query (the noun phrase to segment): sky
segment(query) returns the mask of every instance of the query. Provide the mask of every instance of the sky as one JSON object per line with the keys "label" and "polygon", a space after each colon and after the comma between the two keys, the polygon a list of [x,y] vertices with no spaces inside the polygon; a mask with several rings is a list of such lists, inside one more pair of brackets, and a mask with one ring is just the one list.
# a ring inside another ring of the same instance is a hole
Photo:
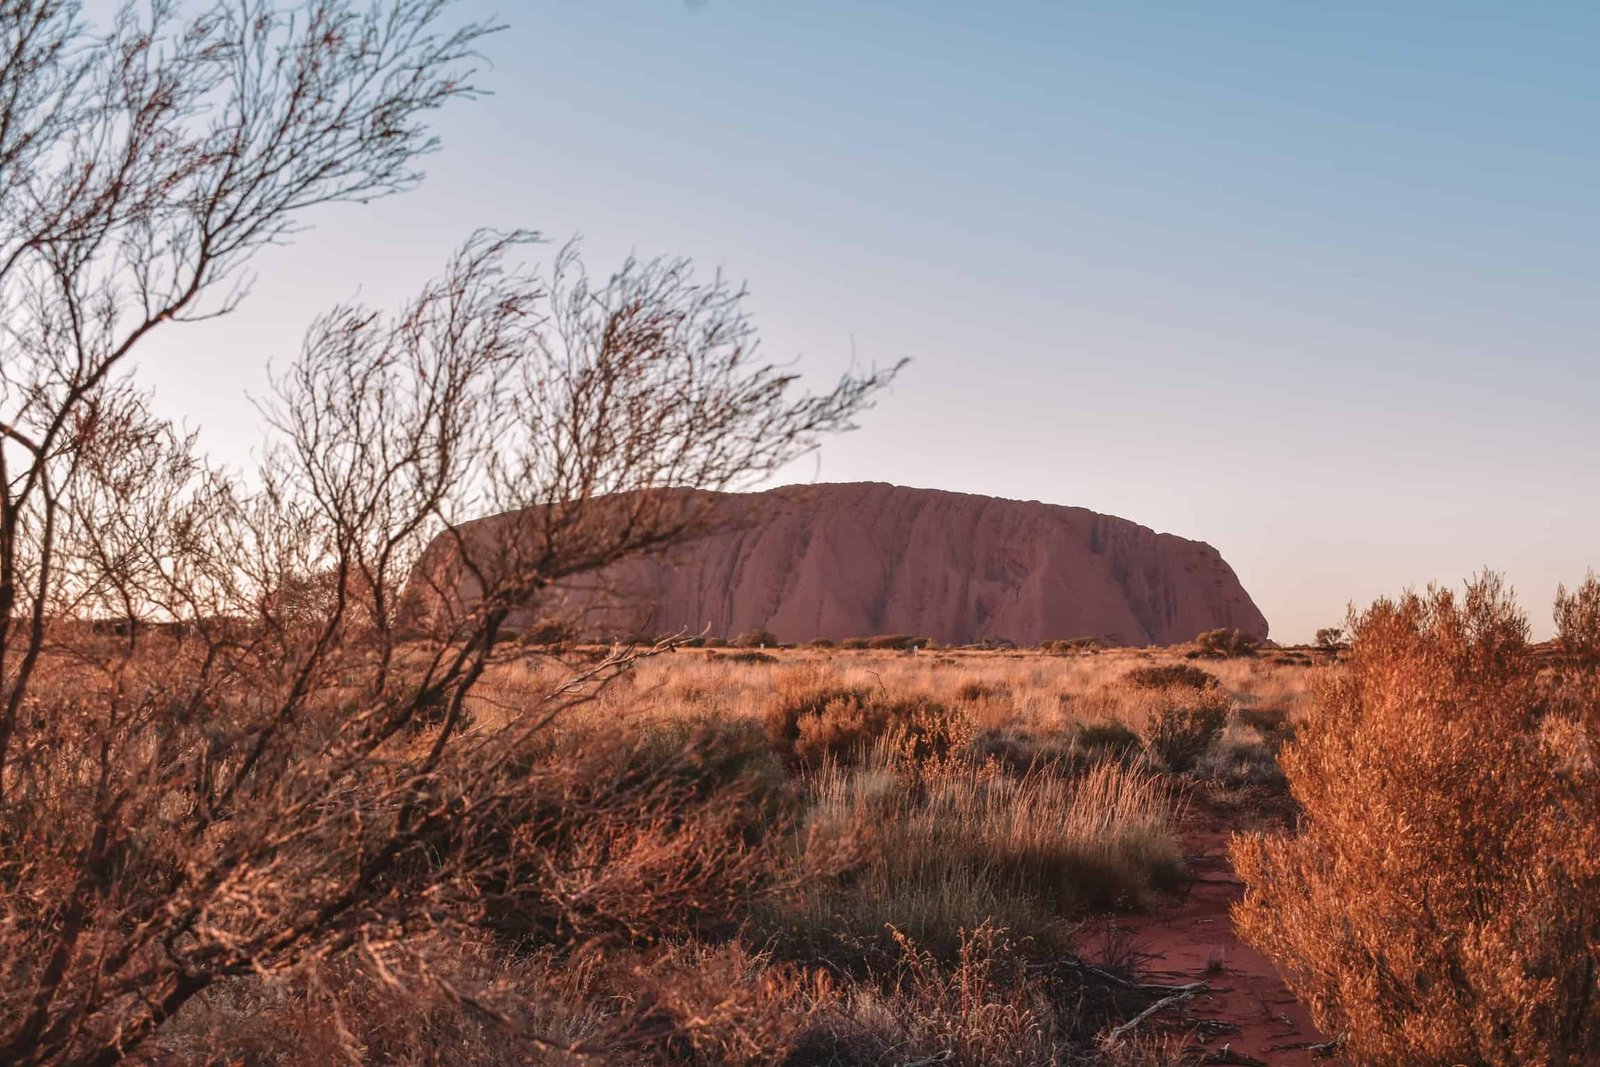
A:
{"label": "sky", "polygon": [[261,255],[250,300],[230,318],[171,330],[140,355],[161,409],[196,426],[214,457],[244,464],[256,442],[269,362],[290,360],[315,313],[354,296],[387,308],[417,289],[476,227],[532,228],[557,241],[581,234],[590,266],[607,269],[626,255],[680,255],[747,281],[764,351],[823,387],[851,366],[913,361],[856,430],[781,473],[771,482],[870,480],[1088,507],[1217,546],[1285,642],[1341,622],[1348,605],[1493,568],[1510,578],[1542,637],[1557,582],[1577,583],[1600,556],[1600,66],[1600,5],[1589,3],[1108,3],[911,0],[575,0],[490,4],[461,0],[460,18],[494,18],[507,28],[486,41],[478,84],[493,94],[437,113],[442,150],[426,160],[424,186],[395,199],[319,212],[294,245]]}

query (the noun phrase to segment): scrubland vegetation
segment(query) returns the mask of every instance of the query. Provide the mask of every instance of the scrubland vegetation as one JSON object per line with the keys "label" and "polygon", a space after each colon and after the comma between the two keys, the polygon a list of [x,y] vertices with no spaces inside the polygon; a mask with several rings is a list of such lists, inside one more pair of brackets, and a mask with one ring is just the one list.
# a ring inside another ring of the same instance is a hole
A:
{"label": "scrubland vegetation", "polygon": [[[473,830],[473,883],[437,890],[455,919],[409,947],[409,970],[350,951],[282,975],[229,977],[188,1006],[151,1042],[155,1062],[209,1062],[229,1055],[259,1062],[572,1063],[594,1055],[609,1063],[1189,1063],[1198,1054],[1154,1025],[1115,1039],[1107,1035],[1170,992],[1141,982],[1132,960],[1082,942],[1083,921],[1099,913],[1148,911],[1180,891],[1188,878],[1178,835],[1187,797],[1203,780],[1175,774],[1163,755],[1169,721],[1199,694],[1195,686],[1131,684],[1126,674],[1176,662],[1176,654],[1122,652],[1074,659],[1028,652],[920,653],[799,649],[751,662],[729,653],[687,650],[637,661],[548,724],[507,774],[514,783]],[[556,655],[524,652],[488,668],[465,702],[459,743],[493,745],[602,649],[578,648]],[[1305,695],[1304,669],[1260,662],[1219,662],[1212,705],[1225,711],[1200,748],[1209,753],[1275,744],[1236,714],[1245,707],[1279,725],[1295,720]],[[438,726],[419,726],[396,743],[417,752],[434,745]],[[1217,789],[1258,791],[1271,785],[1243,779]]]}
{"label": "scrubland vegetation", "polygon": [[[675,261],[629,262],[592,279],[572,246],[534,269],[529,234],[477,234],[398,310],[338,306],[311,324],[300,352],[278,364],[258,470],[215,470],[190,434],[155,413],[131,368],[148,336],[237,306],[254,252],[299,233],[310,210],[404,191],[435,142],[423,119],[472,93],[473,45],[489,28],[450,25],[444,2],[128,9],[93,33],[70,2],[14,0],[0,9],[0,717],[0,1064],[381,1064],[1249,1064],[1190,1016],[1203,987],[1147,981],[1136,957],[1083,936],[1096,915],[1161,910],[1186,886],[1185,832],[1199,809],[1254,830],[1233,848],[1249,890],[1237,918],[1356,1063],[1592,1064],[1600,1009],[1600,794],[1592,748],[1600,705],[1600,587],[1590,581],[1558,603],[1559,639],[1541,650],[1496,582],[1378,604],[1307,651],[1273,651],[1225,629],[1166,652],[1104,650],[1093,636],[1067,636],[1039,650],[940,650],[916,635],[873,635],[780,650],[770,632],[606,647],[559,644],[569,625],[517,636],[507,620],[559,603],[562,585],[697,534],[706,519],[683,489],[748,486],[853,423],[895,371],[863,370],[813,394],[758,356],[741,289]],[[470,520],[500,511],[520,516],[489,537]]]}

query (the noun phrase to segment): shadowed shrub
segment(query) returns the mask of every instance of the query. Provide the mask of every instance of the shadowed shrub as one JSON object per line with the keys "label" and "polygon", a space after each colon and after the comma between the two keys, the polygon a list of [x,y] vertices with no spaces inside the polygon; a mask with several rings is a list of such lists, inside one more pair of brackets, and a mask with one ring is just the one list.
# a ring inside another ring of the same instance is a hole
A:
{"label": "shadowed shrub", "polygon": [[867,639],[866,647],[876,650],[898,650],[905,651],[914,649],[931,647],[933,643],[931,638],[910,635],[892,634],[875,636]]}
{"label": "shadowed shrub", "polygon": [[1147,745],[1171,770],[1181,773],[1191,770],[1202,755],[1221,735],[1228,719],[1228,707],[1226,701],[1199,692],[1186,699],[1178,697],[1151,710],[1143,729],[1143,736]]}
{"label": "shadowed shrub", "polygon": [[1211,658],[1229,658],[1255,655],[1259,647],[1259,641],[1235,629],[1221,628],[1201,633],[1194,639],[1194,648],[1190,654],[1192,657]]}
{"label": "shadowed shrub", "polygon": [[1167,664],[1140,667],[1129,671],[1123,678],[1124,684],[1141,689],[1187,688],[1201,690],[1221,688],[1220,680],[1209,672],[1189,664]]}
{"label": "shadowed shrub", "polygon": [[1073,733],[1073,742],[1077,749],[1093,757],[1120,759],[1131,753],[1136,753],[1143,749],[1144,743],[1138,734],[1123,722],[1110,719],[1079,723]]}

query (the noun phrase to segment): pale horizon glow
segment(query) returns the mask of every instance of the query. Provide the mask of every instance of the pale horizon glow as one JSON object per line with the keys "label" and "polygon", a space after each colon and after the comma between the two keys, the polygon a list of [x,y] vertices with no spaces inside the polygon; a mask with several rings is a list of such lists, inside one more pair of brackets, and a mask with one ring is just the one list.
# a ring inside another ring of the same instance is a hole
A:
{"label": "pale horizon glow", "polygon": [[265,392],[269,360],[287,361],[315,314],[353,296],[391,308],[439,268],[476,227],[537,229],[556,242],[581,233],[591,267],[603,271],[629,253],[680,255],[748,281],[765,350],[822,386],[850,365],[914,360],[856,431],[768,481],[875,481],[1085,507],[1217,546],[1284,642],[1341,622],[1347,605],[1492,568],[1505,574],[1543,637],[1556,583],[1576,584],[1600,558],[1600,353],[1600,274],[1599,7],[1551,3],[1298,6],[1009,2],[986,4],[612,0],[494,5],[465,0],[459,14],[509,24],[486,44],[481,86],[495,95],[437,113],[442,145],[420,190],[376,203],[319,211],[309,232],[259,258],[253,295],[235,316],[164,332],[138,357],[161,410],[193,425],[219,461],[244,465],[261,434],[248,394]]}

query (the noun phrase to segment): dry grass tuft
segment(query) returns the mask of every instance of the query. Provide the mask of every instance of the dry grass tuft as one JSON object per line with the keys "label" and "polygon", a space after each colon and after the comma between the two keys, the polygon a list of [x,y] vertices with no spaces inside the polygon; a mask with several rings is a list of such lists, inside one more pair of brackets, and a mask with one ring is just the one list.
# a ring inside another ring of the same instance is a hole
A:
{"label": "dry grass tuft", "polygon": [[1070,942],[1069,920],[1095,910],[1140,908],[1181,878],[1184,864],[1170,826],[1171,799],[1156,778],[1106,763],[1080,777],[1064,777],[1055,766],[1034,767],[1016,778],[993,764],[977,765],[961,760],[918,762],[882,743],[860,767],[826,763],[811,779],[813,832],[863,839],[874,858],[863,871],[839,884],[836,892],[813,895],[791,919],[790,936],[833,958],[851,952],[869,961],[893,954],[884,934],[892,926],[944,959],[958,945],[960,932],[987,920],[1003,925],[1016,936],[1060,948]]}

